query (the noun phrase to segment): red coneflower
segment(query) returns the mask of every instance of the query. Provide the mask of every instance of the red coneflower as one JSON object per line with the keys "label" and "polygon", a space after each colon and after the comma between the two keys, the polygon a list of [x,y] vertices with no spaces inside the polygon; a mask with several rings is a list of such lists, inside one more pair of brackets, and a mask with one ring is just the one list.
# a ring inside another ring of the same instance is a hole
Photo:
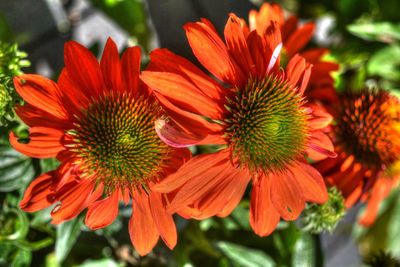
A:
{"label": "red coneflower", "polygon": [[288,62],[292,57],[298,53],[305,58],[307,62],[313,64],[313,70],[309,80],[309,82],[306,93],[316,99],[324,101],[332,101],[331,97],[334,95],[334,81],[330,73],[339,69],[339,65],[333,62],[323,60],[324,56],[329,53],[328,49],[322,48],[304,49],[311,39],[315,31],[315,23],[311,22],[300,25],[297,17],[292,15],[287,18],[285,18],[282,8],[277,4],[264,3],[261,7],[259,11],[253,10],[249,12],[249,22],[250,30],[256,29],[261,35],[268,27],[271,20],[276,21],[280,27],[282,35],[282,39],[283,47],[281,55],[285,62]]}
{"label": "red coneflower", "polygon": [[373,224],[376,218],[380,202],[388,195],[393,187],[397,185],[400,177],[400,103],[397,98],[382,90],[364,90],[356,93],[347,93],[339,97],[340,104],[332,107],[337,122],[333,129],[332,134],[338,157],[334,159],[326,159],[314,165],[323,175],[329,185],[337,187],[346,199],[345,204],[348,209],[359,201],[367,202],[367,208],[359,223],[367,226]]}
{"label": "red coneflower", "polygon": [[205,68],[222,82],[217,82],[187,60],[163,49],[153,51],[148,71],[142,72],[142,80],[150,86],[170,116],[158,121],[157,128],[160,137],[168,144],[179,147],[195,144],[223,144],[223,149],[216,153],[201,155],[187,162],[180,170],[153,188],[161,192],[179,188],[169,207],[171,211],[177,211],[188,216],[200,219],[214,215],[226,216],[233,210],[240,200],[250,180],[253,184],[250,215],[251,225],[258,235],[267,235],[273,231],[281,217],[287,220],[295,220],[304,208],[305,201],[322,202],[327,201],[327,192],[322,178],[319,173],[306,162],[304,157],[307,152],[316,157],[335,156],[330,139],[320,130],[330,123],[332,117],[316,106],[306,106],[303,94],[307,84],[311,68],[302,57],[295,55],[287,65],[286,71],[281,71],[279,65],[281,46],[281,36],[279,28],[272,20],[265,33],[260,34],[256,31],[250,31],[243,20],[231,13],[225,28],[225,43],[221,40],[212,24],[206,18],[199,22],[186,24],[184,28],[191,47],[196,57]]}
{"label": "red coneflower", "polygon": [[21,75],[14,80],[17,91],[27,103],[23,106],[19,106],[16,111],[19,116],[29,127],[29,142],[20,143],[14,133],[10,133],[10,141],[15,149],[31,157],[40,158],[56,157],[62,163],[57,169],[44,174],[35,179],[27,189],[20,205],[23,210],[33,212],[56,204],[51,213],[53,223],[59,223],[73,218],[88,207],[85,222],[90,229],[99,229],[112,223],[117,215],[119,202],[123,201],[126,205],[132,198],[132,214],[129,224],[129,231],[132,243],[140,255],[147,254],[156,244],[160,235],[168,247],[173,248],[176,243],[177,235],[172,215],[166,212],[165,206],[168,201],[169,195],[151,191],[152,187],[175,171],[190,155],[187,149],[170,148],[159,139],[154,129],[154,123],[160,114],[160,108],[150,95],[146,86],[139,81],[140,65],[140,47],[128,48],[120,60],[117,49],[113,41],[109,38],[99,65],[94,56],[85,48],[76,42],[70,41],[65,46],[65,66],[57,83],[37,75]]}

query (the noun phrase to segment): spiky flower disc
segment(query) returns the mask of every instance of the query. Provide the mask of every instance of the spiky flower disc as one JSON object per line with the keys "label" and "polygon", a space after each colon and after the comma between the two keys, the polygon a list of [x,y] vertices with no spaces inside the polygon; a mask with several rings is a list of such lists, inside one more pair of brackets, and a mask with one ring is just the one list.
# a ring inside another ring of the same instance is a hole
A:
{"label": "spiky flower disc", "polygon": [[227,127],[226,134],[232,148],[233,155],[239,159],[240,163],[245,164],[252,170],[262,170],[266,172],[282,170],[288,164],[303,154],[307,143],[308,132],[309,130],[307,125],[309,116],[303,107],[304,103],[302,97],[297,93],[295,89],[282,79],[274,76],[269,76],[263,79],[250,79],[246,86],[242,89],[237,89],[236,95],[233,99],[228,100],[229,104],[226,108],[230,111],[230,115],[226,120],[229,126]]}
{"label": "spiky flower disc", "polygon": [[146,187],[148,183],[156,178],[157,174],[162,168],[162,163],[168,153],[168,148],[158,137],[154,129],[154,122],[159,115],[159,110],[156,105],[143,98],[135,98],[128,94],[120,94],[113,93],[101,97],[90,105],[77,120],[75,127],[70,133],[73,137],[74,143],[70,146],[72,151],[77,154],[87,170],[86,175],[95,175],[110,189],[114,190],[118,188],[122,189],[129,188],[133,189],[139,185]]}
{"label": "spiky flower disc", "polygon": [[341,113],[338,120],[337,131],[338,136],[346,152],[353,155],[360,161],[372,167],[380,168],[383,165],[387,166],[400,157],[400,104],[397,98],[382,90],[365,90],[361,92],[349,94],[342,97]]}

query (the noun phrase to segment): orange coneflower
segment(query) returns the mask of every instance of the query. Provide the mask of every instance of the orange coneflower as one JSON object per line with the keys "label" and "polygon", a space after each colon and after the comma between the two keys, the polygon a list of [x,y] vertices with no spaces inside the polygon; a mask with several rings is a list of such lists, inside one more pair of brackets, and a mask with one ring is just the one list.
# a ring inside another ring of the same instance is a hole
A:
{"label": "orange coneflower", "polygon": [[283,9],[277,4],[264,3],[261,7],[259,11],[251,10],[249,14],[249,25],[251,30],[256,29],[259,33],[263,33],[268,27],[271,20],[277,21],[281,30],[283,47],[281,55],[284,61],[288,62],[292,57],[298,53],[314,66],[309,82],[306,93],[316,99],[324,101],[332,101],[333,92],[335,91],[334,85],[334,81],[330,73],[339,69],[339,65],[333,62],[327,61],[323,59],[325,55],[329,53],[329,50],[325,48],[317,48],[305,49],[312,37],[315,31],[315,23],[311,22],[300,25],[297,17],[293,15],[285,18]]}
{"label": "orange coneflower", "polygon": [[140,65],[140,47],[128,48],[120,60],[117,48],[110,38],[106,45],[100,64],[88,50],[76,42],[70,41],[65,46],[65,66],[57,83],[37,75],[23,75],[16,77],[14,81],[17,91],[27,103],[23,106],[19,106],[16,111],[19,116],[29,127],[29,142],[20,143],[14,133],[10,133],[10,141],[15,149],[31,157],[40,158],[56,157],[62,163],[57,169],[44,174],[35,179],[27,189],[19,207],[30,213],[56,204],[51,213],[53,223],[59,223],[75,217],[88,207],[85,222],[90,229],[99,229],[112,223],[117,216],[119,202],[123,201],[126,205],[132,198],[132,214],[129,224],[129,231],[132,243],[140,255],[146,254],[154,247],[160,235],[168,247],[173,248],[177,239],[175,225],[171,214],[166,213],[165,206],[170,196],[151,191],[153,186],[176,170],[190,155],[187,149],[170,148],[159,139],[154,129],[154,122],[160,114],[160,108],[150,95],[146,86],[139,81]]}
{"label": "orange coneflower", "polygon": [[400,103],[397,98],[382,90],[365,90],[355,93],[347,93],[340,96],[340,104],[332,107],[336,121],[332,133],[338,157],[334,159],[326,159],[314,165],[323,175],[329,185],[337,187],[346,199],[345,204],[347,209],[360,201],[367,202],[366,211],[360,219],[360,223],[367,226],[372,224],[376,218],[380,202],[388,195],[393,187],[397,185],[400,179]]}
{"label": "orange coneflower", "polygon": [[301,57],[295,54],[288,64],[285,71],[280,69],[281,34],[278,25],[272,21],[264,33],[260,34],[256,31],[250,31],[243,20],[231,14],[225,27],[225,42],[221,40],[212,24],[206,18],[199,22],[186,24],[184,28],[191,47],[195,55],[202,65],[216,77],[221,83],[215,81],[187,60],[164,49],[152,51],[149,71],[142,72],[142,80],[150,86],[170,116],[157,122],[157,130],[160,137],[171,146],[182,147],[194,144],[220,144],[224,147],[217,153],[200,155],[187,162],[180,170],[153,188],[161,192],[179,188],[170,205],[170,211],[178,211],[184,215],[200,219],[214,215],[226,216],[233,210],[240,200],[250,180],[253,186],[251,198],[250,219],[253,228],[258,235],[267,235],[274,230],[281,217],[287,220],[295,220],[303,209],[306,201],[321,202],[327,201],[327,193],[322,176],[304,160],[307,152],[316,157],[335,156],[330,139],[319,129],[327,127],[332,117],[317,106],[307,106],[303,96],[312,67]]}

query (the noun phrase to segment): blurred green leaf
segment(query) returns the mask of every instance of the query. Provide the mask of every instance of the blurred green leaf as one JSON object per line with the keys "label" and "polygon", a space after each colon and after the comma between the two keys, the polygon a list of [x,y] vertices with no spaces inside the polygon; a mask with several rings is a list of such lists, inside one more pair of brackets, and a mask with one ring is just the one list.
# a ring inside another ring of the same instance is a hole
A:
{"label": "blurred green leaf", "polygon": [[88,260],[83,263],[84,264],[79,265],[79,267],[119,267],[123,265],[119,264],[115,261],[111,259],[100,259],[98,260]]}
{"label": "blurred green leaf", "polygon": [[224,254],[235,266],[246,267],[272,267],[276,265],[272,258],[263,252],[264,251],[249,248],[232,243],[228,242],[220,241],[215,244]]}
{"label": "blurred green leaf", "polygon": [[19,249],[13,259],[13,261],[11,265],[13,267],[26,267],[31,266],[32,255],[31,251],[24,249]]}
{"label": "blurred green leaf", "polygon": [[391,219],[388,223],[388,227],[387,229],[388,233],[387,244],[387,251],[392,253],[394,255],[400,255],[400,202],[400,194],[397,194],[396,204],[393,209]]}
{"label": "blurred green leaf", "polygon": [[126,31],[133,37],[137,38],[137,41],[147,52],[148,48],[149,34],[149,30],[147,24],[147,14],[142,1],[136,0],[90,0],[93,5],[101,10],[117,23],[118,25]]}
{"label": "blurred green leaf", "polygon": [[377,75],[390,80],[400,80],[400,45],[393,45],[384,48],[375,53],[370,59],[368,63],[367,68],[369,75]]}
{"label": "blurred green leaf", "polygon": [[82,221],[82,217],[78,217],[68,221],[64,222],[57,226],[57,234],[55,249],[56,258],[59,263],[63,262],[68,255],[71,249],[75,243],[81,231]]}
{"label": "blurred green leaf", "polygon": [[353,24],[347,26],[348,31],[354,35],[366,40],[375,41],[379,41],[389,43],[400,40],[400,24],[394,24],[387,22],[381,22],[377,23]]}
{"label": "blurred green leaf", "polygon": [[0,145],[0,192],[9,192],[20,188],[24,188],[28,182],[32,179],[35,173],[32,164],[32,160],[28,157],[25,156],[14,150],[10,147],[5,145]]}
{"label": "blurred green leaf", "polygon": [[301,267],[306,267],[315,266],[315,250],[313,241],[312,236],[308,233],[306,232],[305,231],[297,241],[294,248],[294,252],[292,260],[292,266]]}

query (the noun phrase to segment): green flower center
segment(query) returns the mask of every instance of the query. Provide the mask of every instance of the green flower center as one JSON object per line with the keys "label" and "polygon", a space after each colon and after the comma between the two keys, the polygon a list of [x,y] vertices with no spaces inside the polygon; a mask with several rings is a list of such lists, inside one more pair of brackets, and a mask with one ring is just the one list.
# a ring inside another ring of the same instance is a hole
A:
{"label": "green flower center", "polygon": [[289,163],[303,154],[306,147],[308,132],[308,114],[306,110],[303,106],[303,100],[296,90],[283,80],[276,77],[269,76],[261,80],[250,79],[244,89],[238,89],[235,97],[228,100],[227,110],[231,113],[226,121],[229,125],[226,131],[226,136],[229,141],[232,148],[233,157],[239,160],[240,164],[244,164],[251,169],[255,170],[272,171],[282,170]]}
{"label": "green flower center", "polygon": [[113,189],[117,187],[124,188],[131,188],[140,185],[145,187],[149,181],[155,179],[160,170],[163,160],[168,153],[168,148],[158,137],[154,128],[154,124],[159,112],[156,106],[141,98],[136,99],[126,94],[110,94],[100,98],[90,105],[77,120],[75,129],[71,131],[74,138],[75,145],[73,149],[80,159],[89,175],[95,175],[107,186]]}

